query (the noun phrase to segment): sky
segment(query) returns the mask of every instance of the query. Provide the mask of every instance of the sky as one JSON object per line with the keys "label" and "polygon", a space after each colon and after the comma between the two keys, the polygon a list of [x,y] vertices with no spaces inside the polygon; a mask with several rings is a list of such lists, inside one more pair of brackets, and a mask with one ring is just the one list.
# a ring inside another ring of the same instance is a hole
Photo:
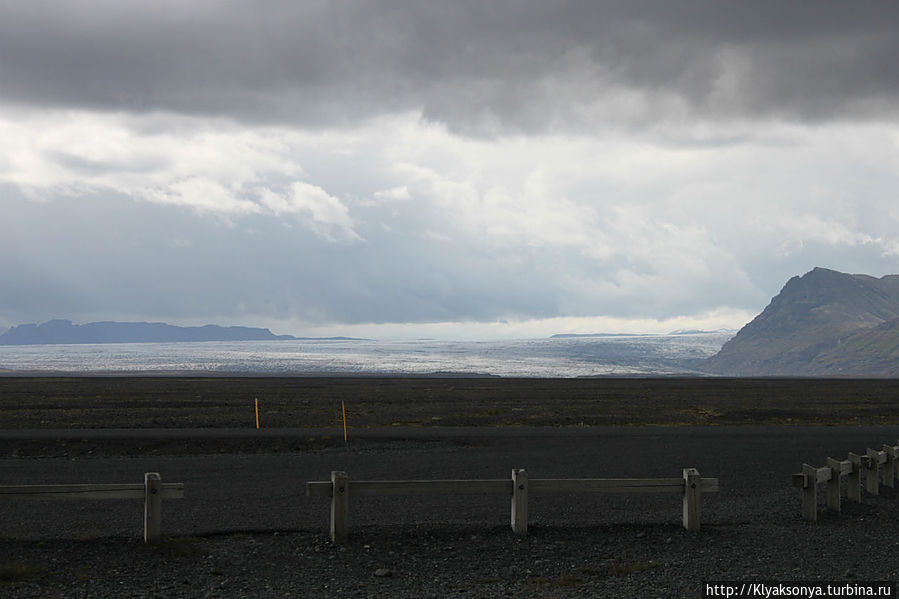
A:
{"label": "sky", "polygon": [[663,333],[677,329],[738,329],[763,309],[789,278],[819,267],[878,276],[899,272],[899,6],[893,1],[854,2],[567,0],[438,0],[48,1],[0,0],[0,328],[55,318],[259,326],[281,333],[310,336],[480,338],[539,337],[556,333],[625,332]]}

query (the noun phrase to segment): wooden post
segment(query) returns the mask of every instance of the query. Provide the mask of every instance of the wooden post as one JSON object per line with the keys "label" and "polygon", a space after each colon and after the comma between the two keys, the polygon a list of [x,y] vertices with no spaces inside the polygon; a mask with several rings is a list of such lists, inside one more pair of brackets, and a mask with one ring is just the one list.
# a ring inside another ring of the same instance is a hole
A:
{"label": "wooden post", "polygon": [[840,461],[827,457],[827,465],[831,470],[831,477],[827,484],[826,504],[828,508],[839,512],[841,508],[840,483],[841,479],[842,469]]}
{"label": "wooden post", "polygon": [[892,456],[892,472],[891,474],[894,480],[899,477],[899,446],[893,446],[888,453]]}
{"label": "wooden post", "polygon": [[882,477],[881,483],[885,486],[890,488],[894,488],[895,472],[896,452],[896,448],[883,444],[883,451],[886,455],[886,461],[883,465],[881,473]]}
{"label": "wooden post", "polygon": [[847,499],[861,504],[861,475],[863,467],[862,464],[862,456],[850,452],[847,457],[852,464],[852,470],[848,476],[847,493]]}
{"label": "wooden post", "polygon": [[894,478],[899,478],[899,445],[893,447],[894,465]]}
{"label": "wooden post", "polygon": [[817,521],[817,469],[807,464],[803,464],[802,471],[805,480],[802,489],[802,513],[803,517],[806,521],[813,522]]}
{"label": "wooden post", "polygon": [[528,475],[525,469],[519,469],[517,470],[512,470],[511,522],[511,526],[513,531],[516,535],[523,536],[527,535],[528,521]]}
{"label": "wooden post", "polygon": [[866,491],[873,495],[879,495],[879,480],[878,475],[879,463],[877,453],[875,450],[868,448],[866,454],[867,462],[865,470],[866,482]]}
{"label": "wooden post", "polygon": [[144,489],[145,499],[144,530],[144,539],[145,543],[151,543],[159,541],[161,536],[162,494],[162,483],[160,473],[145,473]]}
{"label": "wooden post", "polygon": [[899,478],[899,445],[892,447],[891,453],[893,457],[893,475],[894,479]]}
{"label": "wooden post", "polygon": [[683,468],[684,487],[683,498],[683,525],[686,530],[691,531],[698,531],[700,528],[700,488],[699,488],[701,477],[698,471],[694,468]]}
{"label": "wooden post", "polygon": [[336,471],[332,471],[331,476],[332,495],[331,502],[330,534],[332,542],[340,544],[347,542],[348,531],[349,499],[349,481],[345,472]]}

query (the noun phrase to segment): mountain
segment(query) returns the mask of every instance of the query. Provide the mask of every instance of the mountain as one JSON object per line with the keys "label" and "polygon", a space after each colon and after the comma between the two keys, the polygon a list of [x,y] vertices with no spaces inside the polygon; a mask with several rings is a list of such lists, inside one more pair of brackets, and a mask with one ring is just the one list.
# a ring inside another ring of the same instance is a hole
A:
{"label": "mountain", "polygon": [[263,328],[235,327],[223,327],[215,325],[208,325],[197,327],[182,327],[159,323],[137,322],[128,323],[120,322],[97,322],[80,325],[76,325],[67,320],[53,320],[40,324],[25,324],[13,327],[0,336],[0,345],[67,344],[165,342],[230,341],[263,340],[288,340],[297,338],[289,335],[276,335]]}
{"label": "mountain", "polygon": [[705,370],[712,373],[734,376],[838,376],[899,377],[899,275],[890,275],[880,278],[857,274],[847,274],[823,268],[816,268],[801,277],[793,277],[758,316],[745,326],[714,355],[706,361]]}

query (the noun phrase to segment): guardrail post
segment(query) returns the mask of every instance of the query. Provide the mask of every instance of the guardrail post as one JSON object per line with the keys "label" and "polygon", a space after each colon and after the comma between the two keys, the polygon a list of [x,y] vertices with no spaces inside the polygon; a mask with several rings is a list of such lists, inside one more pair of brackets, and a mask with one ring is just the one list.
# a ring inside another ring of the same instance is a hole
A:
{"label": "guardrail post", "polygon": [[831,477],[827,484],[826,504],[828,508],[839,512],[841,508],[840,486],[842,470],[840,461],[827,457],[827,465],[831,471]]}
{"label": "guardrail post", "polygon": [[516,535],[523,536],[527,535],[528,521],[528,475],[525,469],[512,470],[511,523],[512,530]]}
{"label": "guardrail post", "polygon": [[804,479],[802,490],[802,513],[803,517],[806,521],[813,522],[817,521],[817,469],[807,464],[803,464],[802,471]]}
{"label": "guardrail post", "polygon": [[161,533],[162,499],[162,483],[160,474],[155,472],[145,473],[145,478],[144,482],[145,492],[144,529],[144,543],[150,543],[156,542],[160,539]]}
{"label": "guardrail post", "polygon": [[866,491],[873,495],[879,495],[879,480],[878,476],[879,462],[876,450],[868,448],[866,454],[867,462],[865,466],[866,487]]}
{"label": "guardrail post", "polygon": [[332,471],[331,476],[332,489],[331,500],[330,534],[332,542],[340,544],[345,543],[347,539],[348,533],[349,499],[349,481],[346,473],[339,471]]}
{"label": "guardrail post", "polygon": [[886,455],[886,462],[883,464],[881,473],[882,475],[881,483],[885,486],[894,489],[896,454],[896,448],[883,444],[883,451]]}
{"label": "guardrail post", "polygon": [[890,475],[895,484],[895,479],[899,477],[899,446],[891,446],[888,454],[892,459],[887,462],[891,465],[890,471]]}
{"label": "guardrail post", "polygon": [[894,478],[899,478],[899,444],[893,447],[894,463]]}
{"label": "guardrail post", "polygon": [[850,452],[847,457],[852,464],[852,470],[848,476],[847,493],[847,499],[861,504],[861,483],[862,461],[862,456]]}
{"label": "guardrail post", "polygon": [[691,531],[698,531],[700,527],[700,488],[699,488],[701,477],[698,471],[694,468],[685,468],[683,471],[684,487],[683,500],[683,525],[686,530]]}

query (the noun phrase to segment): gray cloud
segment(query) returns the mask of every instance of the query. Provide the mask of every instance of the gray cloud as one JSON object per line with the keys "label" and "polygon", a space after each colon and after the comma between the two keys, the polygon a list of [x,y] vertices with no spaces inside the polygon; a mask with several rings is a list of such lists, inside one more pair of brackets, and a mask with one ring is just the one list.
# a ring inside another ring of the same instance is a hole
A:
{"label": "gray cloud", "polygon": [[781,118],[811,121],[839,119],[895,117],[899,103],[899,10],[893,2],[850,3],[831,1],[813,3],[688,1],[675,3],[643,1],[565,2],[427,2],[407,1],[353,2],[328,0],[319,2],[174,2],[145,4],[105,2],[6,3],[0,10],[0,96],[8,102],[94,109],[219,114],[254,122],[276,121],[321,126],[341,125],[385,113],[415,110],[454,129],[473,132],[570,130],[694,117],[706,119]]}
{"label": "gray cloud", "polygon": [[113,319],[291,325],[293,330],[381,323],[520,323],[542,319],[617,318],[651,327],[665,319],[731,320],[757,312],[789,277],[817,266],[880,275],[895,271],[899,214],[893,197],[899,175],[893,120],[899,114],[899,10],[891,3],[673,2],[389,1],[123,3],[92,1],[0,4],[0,204],[4,230],[0,238],[0,326],[59,317],[81,321]]}

